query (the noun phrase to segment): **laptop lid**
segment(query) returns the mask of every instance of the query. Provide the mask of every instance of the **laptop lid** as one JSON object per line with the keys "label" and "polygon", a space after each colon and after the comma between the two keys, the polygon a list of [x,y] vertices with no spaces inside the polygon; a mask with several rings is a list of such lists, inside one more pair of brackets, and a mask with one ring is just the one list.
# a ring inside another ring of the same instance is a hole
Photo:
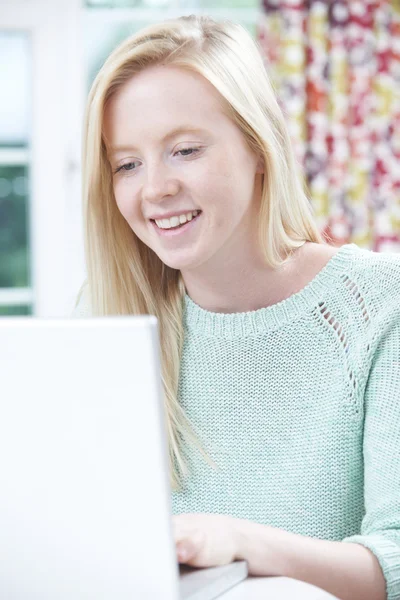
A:
{"label": "laptop lid", "polygon": [[0,582],[1,596],[9,600],[134,599],[149,599],[177,600],[179,592],[175,550],[173,542],[161,389],[157,320],[153,315],[83,319],[0,319]]}

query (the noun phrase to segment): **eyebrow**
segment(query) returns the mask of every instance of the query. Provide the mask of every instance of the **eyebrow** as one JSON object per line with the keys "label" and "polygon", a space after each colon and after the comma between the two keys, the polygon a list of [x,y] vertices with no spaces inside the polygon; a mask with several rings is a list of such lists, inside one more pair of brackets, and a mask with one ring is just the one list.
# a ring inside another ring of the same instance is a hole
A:
{"label": "eyebrow", "polygon": [[[188,133],[201,134],[203,135],[207,133],[207,131],[202,129],[191,126],[183,126],[178,127],[173,130],[169,132],[162,138],[161,142],[164,142],[180,134],[184,133]],[[137,150],[136,146],[130,145],[119,145],[115,146],[110,146],[110,154],[114,154],[118,152],[128,151],[133,150]]]}

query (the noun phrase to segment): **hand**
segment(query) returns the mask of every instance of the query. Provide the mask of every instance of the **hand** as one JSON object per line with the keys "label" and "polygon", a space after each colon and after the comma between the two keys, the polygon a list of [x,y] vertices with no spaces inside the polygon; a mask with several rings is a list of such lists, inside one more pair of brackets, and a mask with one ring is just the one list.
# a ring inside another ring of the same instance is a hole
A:
{"label": "hand", "polygon": [[178,561],[196,567],[209,567],[225,565],[236,560],[238,552],[238,538],[236,526],[238,520],[226,515],[195,513],[175,515],[172,517],[175,541]]}

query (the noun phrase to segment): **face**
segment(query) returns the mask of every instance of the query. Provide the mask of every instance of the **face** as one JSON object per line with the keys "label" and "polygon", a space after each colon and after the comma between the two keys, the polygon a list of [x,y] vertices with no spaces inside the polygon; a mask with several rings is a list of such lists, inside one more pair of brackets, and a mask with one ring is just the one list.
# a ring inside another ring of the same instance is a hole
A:
{"label": "face", "polygon": [[[256,238],[257,225],[256,178],[260,181],[262,170],[259,158],[251,151],[239,129],[225,114],[221,97],[211,84],[200,75],[170,66],[156,66],[144,70],[127,82],[111,100],[106,107],[103,130],[108,156],[113,173],[114,196],[119,210],[138,238],[155,252],[165,264],[182,272],[208,268],[235,256],[242,257]],[[183,216],[198,210],[197,216],[183,224]],[[174,215],[180,219],[163,220]]]}

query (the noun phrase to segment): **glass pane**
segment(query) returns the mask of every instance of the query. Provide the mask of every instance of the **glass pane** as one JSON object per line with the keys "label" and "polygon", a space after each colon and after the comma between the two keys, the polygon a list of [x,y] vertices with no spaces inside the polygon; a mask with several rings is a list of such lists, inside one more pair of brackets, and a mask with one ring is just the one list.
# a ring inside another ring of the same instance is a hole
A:
{"label": "glass pane", "polygon": [[28,287],[30,278],[29,273],[29,252],[28,217],[27,213],[28,205],[28,168],[24,166],[0,166],[0,287]]}
{"label": "glass pane", "polygon": [[0,146],[25,146],[29,144],[30,138],[30,107],[31,103],[30,82],[31,65],[30,60],[30,39],[25,33],[0,31]]}
{"label": "glass pane", "polygon": [[32,314],[32,309],[31,305],[11,306],[1,306],[0,304],[0,318],[3,316],[16,316],[23,315],[23,316]]}

